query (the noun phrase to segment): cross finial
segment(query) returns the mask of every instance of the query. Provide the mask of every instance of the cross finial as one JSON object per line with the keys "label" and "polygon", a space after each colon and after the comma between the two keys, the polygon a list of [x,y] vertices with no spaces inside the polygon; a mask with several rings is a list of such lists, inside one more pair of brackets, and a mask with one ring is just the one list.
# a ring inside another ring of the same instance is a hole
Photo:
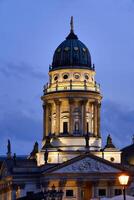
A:
{"label": "cross finial", "polygon": [[71,32],[74,32],[74,25],[73,20],[73,16],[71,16],[70,26],[71,28]]}

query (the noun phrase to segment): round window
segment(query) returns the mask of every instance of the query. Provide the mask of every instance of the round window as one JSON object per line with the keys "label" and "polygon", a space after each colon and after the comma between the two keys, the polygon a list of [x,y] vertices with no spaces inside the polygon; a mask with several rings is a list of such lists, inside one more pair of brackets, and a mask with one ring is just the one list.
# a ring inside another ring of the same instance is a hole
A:
{"label": "round window", "polygon": [[65,47],[65,49],[63,50],[68,51],[69,49],[69,47]]}
{"label": "round window", "polygon": [[86,48],[83,48],[83,51],[86,52]]}
{"label": "round window", "polygon": [[57,51],[59,53],[61,50],[59,47]]}
{"label": "round window", "polygon": [[58,79],[58,75],[55,75],[54,77],[54,81],[57,81]]}
{"label": "round window", "polygon": [[85,74],[85,79],[88,80],[89,79],[89,75],[87,74]]}
{"label": "round window", "polygon": [[76,73],[75,75],[74,73],[74,78],[77,79],[81,78],[80,77],[80,74]]}
{"label": "round window", "polygon": [[64,74],[63,77],[64,79],[68,79],[69,74],[68,76],[68,74]]}
{"label": "round window", "polygon": [[74,47],[74,50],[77,51],[78,51],[78,47]]}
{"label": "round window", "polygon": [[114,157],[112,157],[109,159],[113,162],[115,160]]}

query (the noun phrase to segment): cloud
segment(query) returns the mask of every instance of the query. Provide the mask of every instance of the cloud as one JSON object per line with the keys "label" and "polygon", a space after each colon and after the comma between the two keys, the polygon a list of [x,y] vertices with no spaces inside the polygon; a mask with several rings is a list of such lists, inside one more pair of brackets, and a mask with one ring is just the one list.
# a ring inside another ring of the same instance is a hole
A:
{"label": "cloud", "polygon": [[[17,154],[22,154],[30,152],[32,149],[32,144],[36,141],[41,141],[42,135],[42,120],[32,117],[34,116],[34,112],[32,113],[21,111],[16,111],[16,110],[13,112],[5,112],[3,116],[4,117],[0,119],[0,137],[1,143],[0,154],[3,153],[6,145],[7,140],[10,139],[12,144],[14,144],[13,149],[17,150]],[[20,142],[22,145],[23,146],[19,146]]]}
{"label": "cloud", "polygon": [[124,107],[117,103],[109,101],[104,101],[102,105],[101,120],[101,129],[103,141],[106,140],[106,136],[110,133],[113,139],[113,143],[119,148],[121,148],[123,147],[131,144],[131,138],[134,133],[134,110],[129,110],[128,107]]}
{"label": "cloud", "polygon": [[2,74],[6,77],[8,76],[9,77],[22,78],[29,77],[39,79],[43,79],[43,81],[46,77],[46,75],[42,72],[34,69],[37,68],[38,70],[38,67],[34,67],[29,65],[29,64],[22,62],[18,64],[10,62],[7,63],[3,62],[5,63],[1,63],[0,72]]}

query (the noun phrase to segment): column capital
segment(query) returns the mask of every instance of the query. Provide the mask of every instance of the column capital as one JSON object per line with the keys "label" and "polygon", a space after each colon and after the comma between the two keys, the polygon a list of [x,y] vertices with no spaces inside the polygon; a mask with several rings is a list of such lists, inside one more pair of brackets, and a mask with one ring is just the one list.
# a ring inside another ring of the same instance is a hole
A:
{"label": "column capital", "polygon": [[59,187],[62,187],[60,188],[65,187],[67,180],[66,179],[62,179],[60,180],[59,181]]}
{"label": "column capital", "polygon": [[68,102],[69,100],[69,104],[73,104],[74,102],[74,98],[69,98]]}
{"label": "column capital", "polygon": [[86,105],[88,101],[88,99],[83,99],[79,102],[81,102],[81,105]]}
{"label": "column capital", "polygon": [[58,99],[54,99],[54,103],[57,105],[60,105],[61,101]]}
{"label": "column capital", "polygon": [[76,184],[78,187],[82,187],[84,182],[82,179],[77,179],[76,182]]}

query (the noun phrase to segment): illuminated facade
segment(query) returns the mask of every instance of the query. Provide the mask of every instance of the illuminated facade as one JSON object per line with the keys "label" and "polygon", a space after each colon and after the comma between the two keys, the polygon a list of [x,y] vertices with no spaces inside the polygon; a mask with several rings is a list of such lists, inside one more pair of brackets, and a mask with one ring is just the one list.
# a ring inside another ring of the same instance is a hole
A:
{"label": "illuminated facade", "polygon": [[[43,96],[41,97],[43,104],[43,130],[42,147],[40,151],[38,148],[38,143],[36,142],[30,155],[26,157],[12,156],[10,141],[8,141],[8,145],[7,158],[6,158],[0,162],[1,167],[0,174],[0,200],[9,200],[20,199],[22,197],[27,195],[26,199],[30,200],[30,196],[28,196],[28,192],[36,193],[36,195],[50,194],[53,187],[57,194],[63,194],[62,199],[65,200],[94,200],[99,199],[102,197],[112,197],[121,193],[121,187],[118,180],[119,174],[126,170],[128,171],[128,167],[124,166],[121,162],[121,151],[116,148],[113,143],[110,134],[107,138],[106,147],[102,147],[102,140],[100,130],[100,113],[102,96],[100,89],[100,85],[96,83],[95,76],[95,67],[91,60],[91,56],[88,49],[78,38],[74,32],[73,23],[73,18],[71,18],[71,30],[65,41],[62,42],[56,49],[53,58],[52,64],[49,68],[49,82],[44,87]],[[127,192],[132,195],[134,195],[134,188],[132,179]],[[129,169],[129,171],[133,179],[133,168]],[[42,195],[40,199],[45,199]],[[127,150],[125,150],[125,156]]]}
{"label": "illuminated facade", "polygon": [[[102,148],[101,136],[100,131],[100,112],[102,96],[100,90],[100,85],[96,83],[95,76],[96,73],[94,64],[92,64],[91,57],[90,53],[88,49],[78,38],[75,34],[73,28],[73,18],[71,18],[71,29],[69,34],[63,42],[56,48],[53,58],[53,62],[49,69],[49,82],[44,87],[44,93],[42,97],[43,105],[43,110],[44,116],[43,121],[44,125],[43,130],[44,130],[43,135],[42,149],[38,155],[38,165],[44,164],[44,153],[47,148],[48,154],[48,163],[61,163],[79,155],[84,152],[89,151],[94,154],[102,157],[102,153],[100,151]],[[115,147],[106,149],[103,153],[104,158],[106,159],[120,164],[120,153]],[[112,150],[112,156],[110,155]]]}

